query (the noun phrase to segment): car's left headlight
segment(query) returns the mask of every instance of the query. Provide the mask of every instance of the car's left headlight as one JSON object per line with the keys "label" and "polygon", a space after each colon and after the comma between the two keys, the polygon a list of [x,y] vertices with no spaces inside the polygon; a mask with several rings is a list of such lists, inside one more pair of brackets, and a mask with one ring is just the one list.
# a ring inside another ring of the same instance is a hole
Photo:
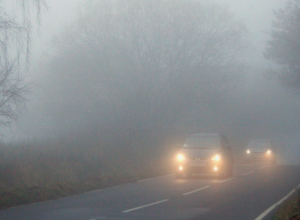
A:
{"label": "car's left headlight", "polygon": [[220,159],[220,156],[219,155],[215,155],[212,159],[212,160],[217,161],[221,160]]}
{"label": "car's left headlight", "polygon": [[180,161],[184,161],[185,159],[185,158],[182,154],[178,154],[177,157],[178,160]]}
{"label": "car's left headlight", "polygon": [[248,154],[250,154],[251,153],[249,149],[245,152]]}
{"label": "car's left headlight", "polygon": [[267,154],[271,154],[271,150],[269,150],[268,149]]}

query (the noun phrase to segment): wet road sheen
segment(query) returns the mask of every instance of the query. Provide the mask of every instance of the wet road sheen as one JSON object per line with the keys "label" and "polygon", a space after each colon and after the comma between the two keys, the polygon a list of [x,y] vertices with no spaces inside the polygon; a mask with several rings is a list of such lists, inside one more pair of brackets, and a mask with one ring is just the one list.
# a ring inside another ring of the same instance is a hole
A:
{"label": "wet road sheen", "polygon": [[[155,219],[184,220],[200,219],[207,220],[215,219],[238,220],[256,219],[266,210],[285,196],[295,187],[300,183],[300,167],[296,166],[259,164],[253,165],[248,165],[235,165],[234,170],[234,177],[226,179],[220,179],[210,176],[194,176],[190,178],[178,180],[172,175],[149,179],[137,182],[101,190],[90,192],[76,196],[64,198],[57,200],[34,204],[0,211],[0,220],[99,220],[103,219],[122,220],[126,219],[135,220],[151,220]],[[272,212],[263,218],[264,219],[269,219]]]}

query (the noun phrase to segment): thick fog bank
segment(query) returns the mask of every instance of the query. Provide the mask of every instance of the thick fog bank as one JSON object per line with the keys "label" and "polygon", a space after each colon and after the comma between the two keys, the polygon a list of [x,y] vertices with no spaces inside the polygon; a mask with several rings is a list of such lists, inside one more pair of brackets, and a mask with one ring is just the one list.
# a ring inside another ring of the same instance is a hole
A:
{"label": "thick fog bank", "polygon": [[300,133],[295,133],[291,134],[288,134],[276,140],[278,144],[278,151],[279,163],[281,164],[296,165],[300,165]]}
{"label": "thick fog bank", "polygon": [[[290,134],[299,133],[300,115],[299,116],[300,98],[290,93],[267,74],[271,65],[262,57],[273,18],[273,9],[277,9],[283,5],[283,1],[227,1],[215,0],[219,4],[228,4],[228,8],[211,6],[202,8],[204,17],[201,13],[179,17],[175,13],[184,13],[196,7],[177,6],[166,12],[167,7],[159,8],[149,3],[151,10],[138,14],[134,4],[127,7],[135,13],[124,14],[113,12],[114,19],[109,19],[110,15],[90,7],[91,15],[78,14],[78,19],[64,29],[61,34],[56,35],[56,43],[48,43],[47,56],[43,59],[34,57],[36,68],[31,71],[36,85],[28,99],[27,108],[21,112],[19,120],[4,133],[6,141],[13,141],[27,139],[52,139],[64,137],[72,138],[78,134],[98,138],[113,136],[124,138],[130,143],[128,136],[140,135],[135,145],[152,140],[150,136],[182,134],[182,138],[191,132],[223,132],[234,142],[245,143],[254,138],[266,138],[279,141],[281,146],[286,146],[292,150],[286,152],[292,156],[299,140],[293,136],[293,144],[281,143],[289,140]],[[197,27],[198,32],[192,37],[187,34],[200,19],[202,23]],[[218,36],[209,28],[214,25],[224,25]],[[123,16],[127,17],[134,25],[124,21]],[[197,63],[199,57],[204,58],[204,63]],[[217,15],[215,20],[210,17],[213,13]],[[230,59],[224,51],[230,51]],[[205,58],[208,52],[214,55]],[[170,17],[173,23],[166,22]],[[67,19],[68,23],[76,19]],[[237,43],[244,43],[238,48]],[[145,30],[145,26],[153,28]],[[204,42],[211,43],[208,47]],[[54,24],[50,30],[55,30]],[[243,45],[249,41],[250,45]],[[128,29],[137,30],[133,32]]]}

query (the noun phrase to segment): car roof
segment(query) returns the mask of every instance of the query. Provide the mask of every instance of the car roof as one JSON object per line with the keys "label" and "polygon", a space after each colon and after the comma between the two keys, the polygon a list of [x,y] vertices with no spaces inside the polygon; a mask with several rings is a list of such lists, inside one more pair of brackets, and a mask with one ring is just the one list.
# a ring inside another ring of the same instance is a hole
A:
{"label": "car roof", "polygon": [[194,133],[189,136],[203,137],[219,137],[220,135],[220,133]]}
{"label": "car roof", "polygon": [[252,139],[254,140],[250,140],[249,143],[252,142],[265,142],[263,143],[267,142],[269,143],[272,142],[268,139]]}
{"label": "car roof", "polygon": [[250,140],[247,146],[247,148],[269,148],[273,146],[272,142],[268,139],[252,139],[254,140]]}

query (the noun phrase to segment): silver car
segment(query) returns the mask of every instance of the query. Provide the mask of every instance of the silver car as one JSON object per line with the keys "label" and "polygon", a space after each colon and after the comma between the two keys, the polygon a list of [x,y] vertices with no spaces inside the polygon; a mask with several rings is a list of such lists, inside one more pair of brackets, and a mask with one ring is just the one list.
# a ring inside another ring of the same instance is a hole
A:
{"label": "silver car", "polygon": [[183,145],[179,150],[176,160],[176,170],[175,174],[177,178],[181,178],[185,176],[190,176],[195,173],[215,174],[221,177],[229,177],[233,175],[233,160],[231,147],[225,135],[216,133],[197,133],[189,136],[186,140]]}
{"label": "silver car", "polygon": [[268,162],[272,164],[276,164],[277,163],[276,154],[276,146],[272,144],[269,140],[265,139],[257,139],[255,140],[251,140],[247,146],[246,151],[246,153],[247,161],[251,163],[258,162]]}

